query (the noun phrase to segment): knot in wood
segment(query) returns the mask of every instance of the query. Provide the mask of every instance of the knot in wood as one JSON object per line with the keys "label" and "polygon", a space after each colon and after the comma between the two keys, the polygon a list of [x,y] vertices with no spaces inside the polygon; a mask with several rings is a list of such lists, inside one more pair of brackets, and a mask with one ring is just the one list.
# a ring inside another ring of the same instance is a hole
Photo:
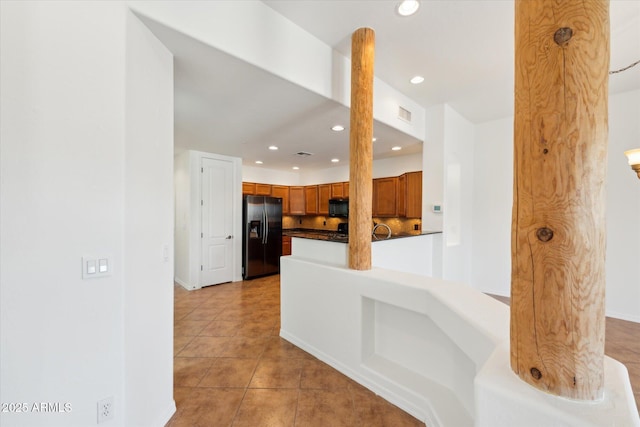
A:
{"label": "knot in wood", "polygon": [[557,30],[554,34],[554,39],[555,43],[561,46],[565,44],[572,38],[573,32],[571,28],[567,27],[562,27]]}
{"label": "knot in wood", "polygon": [[539,380],[542,376],[542,374],[538,368],[532,367],[530,370],[530,372],[532,376],[535,380]]}
{"label": "knot in wood", "polygon": [[550,241],[553,237],[554,234],[552,230],[548,228],[544,227],[540,228],[536,231],[536,237],[542,242],[546,242]]}

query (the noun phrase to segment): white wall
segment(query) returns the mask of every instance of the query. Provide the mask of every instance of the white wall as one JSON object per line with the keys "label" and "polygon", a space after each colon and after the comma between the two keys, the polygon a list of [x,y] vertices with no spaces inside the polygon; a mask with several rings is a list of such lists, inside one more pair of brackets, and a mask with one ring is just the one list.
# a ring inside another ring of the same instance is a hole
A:
{"label": "white wall", "polygon": [[[0,127],[0,181],[3,189],[0,210],[0,398],[1,402],[69,403],[72,411],[18,414],[0,413],[1,426],[95,426],[98,400],[113,395],[115,419],[109,425],[161,425],[159,417],[173,410],[171,372],[165,365],[172,355],[170,300],[172,296],[170,265],[162,262],[162,245],[171,243],[171,162],[171,145],[166,122],[158,129],[149,129],[150,122],[172,110],[166,79],[172,73],[168,56],[127,18],[127,9],[122,2],[0,2],[0,12]],[[131,66],[164,70],[164,76],[154,76],[149,83],[166,89],[152,99],[144,99],[149,87],[128,95],[124,87],[142,77],[127,66],[127,54],[141,55]],[[99,279],[81,280],[81,256],[110,256],[113,275]],[[147,368],[141,368],[141,358],[150,359]]]}
{"label": "white wall", "polygon": [[444,200],[444,124],[445,106],[442,104],[429,108],[426,112],[426,131],[423,146],[423,178],[422,217],[422,223],[423,229],[434,230],[443,230],[443,214],[433,212],[431,207],[435,204],[442,204]]}
{"label": "white wall", "polygon": [[473,214],[473,246],[472,285],[482,291],[500,295],[510,295],[511,272],[510,268],[511,252],[511,214],[513,195],[513,118],[509,117],[476,125],[475,130],[474,173]]}
{"label": "white wall", "polygon": [[125,424],[132,426],[163,426],[176,410],[173,395],[173,206],[173,60],[171,54],[139,20],[133,13],[127,10],[126,33],[126,99],[124,171],[124,300],[124,372]]}
{"label": "white wall", "polygon": [[[129,2],[137,12],[163,24],[183,32],[191,37],[312,91],[346,106],[350,106],[350,79],[351,65],[349,59],[334,52],[332,48],[259,1],[218,1],[207,2],[187,1],[162,2],[136,1]],[[423,107],[375,77],[374,86],[374,118],[406,133],[421,139],[425,128]],[[399,105],[411,111],[413,120],[410,124],[397,118]]]}
{"label": "white wall", "polygon": [[287,172],[279,170],[274,170],[265,168],[248,166],[242,166],[242,180],[248,182],[268,183],[274,185],[300,185],[300,172]]}
{"label": "white wall", "polygon": [[[469,283],[471,279],[472,220],[474,129],[473,125],[448,105],[442,103],[427,110],[427,129],[423,151],[423,208],[422,229],[427,230],[442,230],[442,255],[441,262],[434,262],[434,275],[449,280]],[[431,210],[434,204],[442,205],[442,213],[435,213]]]}
{"label": "white wall", "polygon": [[640,322],[640,181],[631,169],[623,152],[630,149],[640,147],[640,90],[611,96],[609,100],[609,151],[608,155],[606,213],[607,217],[606,288],[606,311],[609,316]]}
{"label": "white wall", "polygon": [[[640,183],[627,164],[623,151],[640,145],[640,90],[609,96],[609,149],[607,179],[607,208],[606,311],[609,316],[640,322]],[[503,295],[510,295],[510,239],[513,175],[513,118],[506,118],[476,125],[473,219],[473,268],[472,285],[480,290]]]}
{"label": "white wall", "polygon": [[[266,183],[274,185],[312,185],[345,181],[349,180],[349,165],[342,165],[314,171],[287,172],[267,169],[258,167],[246,166],[242,166],[242,181]],[[410,154],[412,155],[398,156],[373,161],[373,167],[372,176],[375,178],[398,176],[404,173],[422,170],[422,154]]]}
{"label": "white wall", "polygon": [[[233,236],[242,236],[242,174],[240,158],[226,156],[191,150],[183,152],[176,156],[174,161],[175,171],[175,239],[177,243],[175,247],[175,281],[187,289],[191,290],[201,288],[200,278],[201,256],[201,173],[202,159],[207,158],[230,162],[233,166],[233,187],[230,191],[233,195],[233,225]],[[242,237],[235,237],[233,241],[232,256],[233,274],[232,281],[242,281]]]}
{"label": "white wall", "polygon": [[472,234],[473,167],[474,137],[474,128],[472,124],[449,106],[445,104],[444,167],[445,182],[443,208],[444,213],[443,234],[443,278],[447,280],[460,281],[469,284],[471,280]]}
{"label": "white wall", "polygon": [[191,275],[191,271],[189,265],[190,254],[191,212],[190,196],[191,188],[189,151],[184,151],[174,157],[175,221],[175,226],[174,237],[175,241],[174,260],[174,280],[187,289],[192,282]]}

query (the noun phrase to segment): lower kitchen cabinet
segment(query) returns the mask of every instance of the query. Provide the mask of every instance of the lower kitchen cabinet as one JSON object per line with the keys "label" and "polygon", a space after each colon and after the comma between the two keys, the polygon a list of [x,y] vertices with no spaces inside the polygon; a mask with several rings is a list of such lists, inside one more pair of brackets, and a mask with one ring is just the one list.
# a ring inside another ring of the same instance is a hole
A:
{"label": "lower kitchen cabinet", "polygon": [[291,254],[291,236],[282,236],[282,256],[292,255]]}

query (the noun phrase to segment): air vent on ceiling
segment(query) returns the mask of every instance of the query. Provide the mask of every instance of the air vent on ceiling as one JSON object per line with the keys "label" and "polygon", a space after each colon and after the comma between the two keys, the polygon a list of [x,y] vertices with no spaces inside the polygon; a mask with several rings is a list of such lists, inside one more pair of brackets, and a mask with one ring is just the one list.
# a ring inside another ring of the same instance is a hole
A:
{"label": "air vent on ceiling", "polygon": [[304,157],[312,156],[313,154],[313,153],[302,151],[296,153],[297,156]]}
{"label": "air vent on ceiling", "polygon": [[411,111],[408,110],[400,106],[398,108],[398,118],[405,121],[410,123],[412,114]]}

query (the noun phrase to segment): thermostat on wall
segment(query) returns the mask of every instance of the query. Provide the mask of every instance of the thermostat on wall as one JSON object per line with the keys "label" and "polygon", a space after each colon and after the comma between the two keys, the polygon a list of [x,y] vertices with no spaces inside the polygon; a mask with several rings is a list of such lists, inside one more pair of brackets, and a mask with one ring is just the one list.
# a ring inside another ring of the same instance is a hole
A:
{"label": "thermostat on wall", "polygon": [[432,205],[432,211],[435,213],[441,213],[442,211],[442,205],[438,203]]}

